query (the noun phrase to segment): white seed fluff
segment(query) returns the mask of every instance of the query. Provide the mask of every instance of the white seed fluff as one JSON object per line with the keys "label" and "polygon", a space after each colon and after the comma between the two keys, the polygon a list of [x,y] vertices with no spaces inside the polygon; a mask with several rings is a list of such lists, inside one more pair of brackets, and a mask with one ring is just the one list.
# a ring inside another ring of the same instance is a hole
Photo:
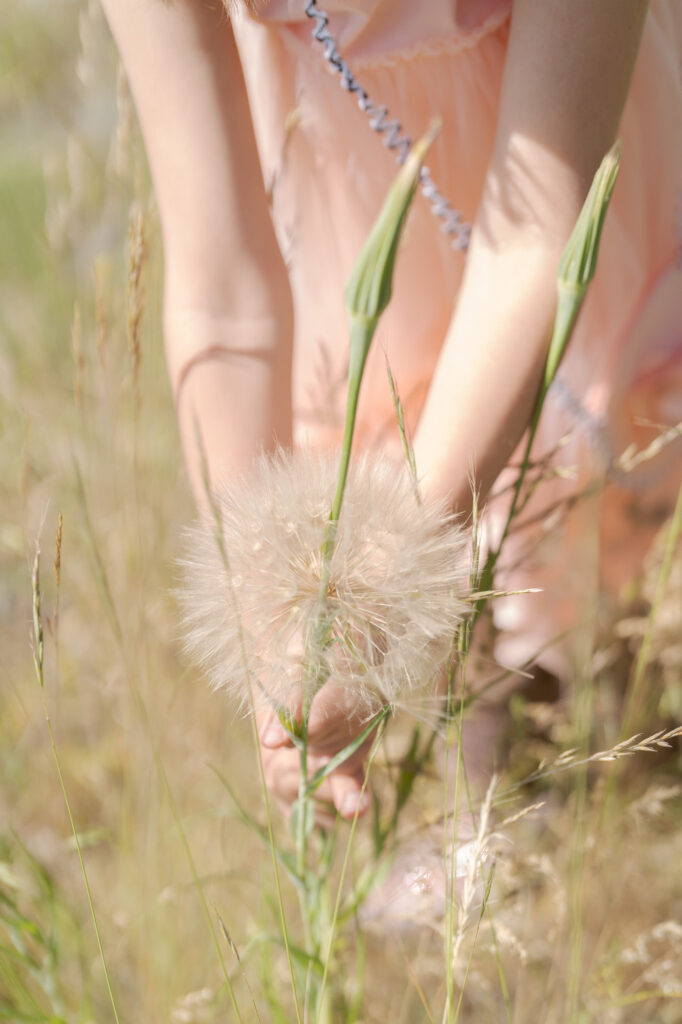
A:
{"label": "white seed fluff", "polygon": [[[286,703],[303,681],[306,648],[318,606],[322,543],[336,481],[336,456],[302,450],[261,457],[247,474],[215,495],[226,558],[221,552],[215,528],[201,524],[189,530],[181,599],[188,650],[203,666],[214,688],[226,688],[243,707],[250,704],[250,687],[259,686],[273,702]],[[390,703],[403,703],[414,691],[424,692],[433,682],[451,649],[454,633],[465,609],[464,599],[468,578],[466,533],[441,505],[419,505],[409,473],[383,457],[357,457],[351,464],[331,565],[326,611],[332,616],[331,641],[323,655],[334,680],[351,690],[355,704],[376,705],[377,696]]]}

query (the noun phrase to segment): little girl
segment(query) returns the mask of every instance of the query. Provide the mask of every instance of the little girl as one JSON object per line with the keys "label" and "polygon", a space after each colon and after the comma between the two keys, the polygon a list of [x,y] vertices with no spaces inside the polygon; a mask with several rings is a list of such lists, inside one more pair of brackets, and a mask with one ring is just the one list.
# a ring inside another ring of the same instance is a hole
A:
{"label": "little girl", "polygon": [[[443,126],[429,156],[430,179],[462,214],[446,216],[446,233],[424,197],[415,200],[398,260],[393,297],[370,355],[360,402],[357,444],[392,449],[398,441],[385,367],[386,356],[401,393],[424,498],[443,498],[465,515],[471,508],[471,472],[484,497],[508,463],[531,416],[554,312],[556,266],[600,160],[618,134],[623,144],[621,174],[606,222],[598,273],[542,422],[536,453],[549,452],[573,428],[554,458],[556,482],[538,497],[532,516],[601,474],[605,489],[544,530],[539,524],[510,586],[543,586],[544,593],[497,604],[499,623],[507,630],[497,655],[519,663],[561,633],[573,635],[597,585],[613,593],[634,574],[657,526],[670,511],[682,476],[680,442],[671,444],[643,477],[623,477],[612,463],[628,444],[650,439],[640,420],[659,428],[682,420],[682,2],[675,0],[549,0],[329,0],[325,8],[334,42],[321,43],[326,17],[314,0],[270,0],[226,12],[220,0],[103,0],[132,84],[149,156],[163,229],[166,275],[164,314],[168,362],[189,472],[199,503],[203,492],[194,424],[200,429],[214,486],[226,481],[275,445],[335,445],[342,427],[348,346],[343,286],[395,173],[395,161],[380,136],[401,152],[401,131],[417,138],[437,115]],[[358,727],[352,708],[342,706],[330,682],[315,701],[310,728],[311,768],[343,746]],[[297,796],[298,754],[277,722],[265,712],[260,728],[269,785],[285,805]],[[333,774],[317,794],[349,817],[358,807],[363,764],[360,755]],[[557,673],[570,669],[571,646],[565,642],[544,650],[545,666]]]}

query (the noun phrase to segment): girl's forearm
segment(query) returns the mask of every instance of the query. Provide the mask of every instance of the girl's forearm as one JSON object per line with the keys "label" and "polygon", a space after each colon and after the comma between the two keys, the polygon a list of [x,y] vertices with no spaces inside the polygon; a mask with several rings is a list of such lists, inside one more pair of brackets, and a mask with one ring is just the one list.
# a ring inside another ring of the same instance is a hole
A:
{"label": "girl's forearm", "polygon": [[458,305],[437,366],[414,441],[416,461],[425,495],[446,500],[455,509],[468,514],[472,505],[472,485],[483,499],[501,470],[507,464],[531,417],[545,360],[556,299],[555,279],[562,245],[534,240],[524,245],[520,240],[499,250],[473,241]]}
{"label": "girl's forearm", "polygon": [[[261,451],[272,451],[278,446],[288,447],[291,442],[291,309],[285,304],[279,306],[277,313],[218,317],[209,313],[176,311],[166,313],[166,341],[171,382],[174,393],[183,448],[193,491],[199,508],[205,504],[207,483],[202,462],[202,448],[210,485],[216,487],[247,467]],[[182,343],[182,338],[192,338],[191,348]]]}
{"label": "girl's forearm", "polygon": [[165,266],[164,329],[169,370],[191,482],[200,505],[205,495],[198,437],[205,452],[212,485],[245,467],[260,450],[291,441],[290,380],[292,318],[289,282],[269,213],[241,66],[230,21],[221,3],[178,0],[167,4],[143,0],[102,0],[131,82],[145,139],[161,219]]}
{"label": "girl's forearm", "polygon": [[483,497],[508,460],[529,421],[539,385],[555,303],[555,276],[559,259],[601,158],[613,143],[624,106],[647,11],[647,0],[573,0],[514,0],[494,150],[457,307],[415,437],[415,453],[425,493],[443,497],[463,512],[471,509],[471,472]]}

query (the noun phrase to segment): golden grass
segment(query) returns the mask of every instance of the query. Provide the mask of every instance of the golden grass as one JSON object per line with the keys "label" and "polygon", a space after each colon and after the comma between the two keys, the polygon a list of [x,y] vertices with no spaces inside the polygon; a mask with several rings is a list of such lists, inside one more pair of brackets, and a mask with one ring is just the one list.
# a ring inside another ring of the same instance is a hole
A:
{"label": "golden grass", "polygon": [[[184,1024],[233,1019],[221,959],[244,1021],[295,1020],[267,846],[244,821],[210,766],[215,765],[260,824],[265,822],[251,731],[181,657],[173,592],[182,526],[193,516],[162,358],[158,230],[124,85],[96,5],[66,0],[55,9],[5,0],[0,49],[3,164],[0,170],[0,502],[0,1020],[112,1021],[113,1017],[75,846],[61,794],[31,654],[32,591],[30,569],[38,536],[43,550],[41,587],[44,693],[121,1021]],[[662,538],[637,599],[610,624],[591,668],[592,706],[584,749],[566,754],[576,739],[571,707],[516,698],[498,762],[499,777],[462,874],[467,895],[451,917],[453,1008],[461,1021],[626,1023],[682,1021],[682,841],[678,746],[621,759],[607,815],[603,801],[615,766],[592,756],[619,743],[623,693],[643,636],[650,637],[639,686],[656,699],[646,707],[645,735],[676,727],[682,713],[682,553],[677,543],[664,592],[656,593],[666,546]],[[379,902],[354,911],[338,904],[339,930],[347,936],[336,962],[351,1019],[368,1022],[440,1020],[444,1003],[447,930],[437,868],[443,857],[443,801],[437,754],[433,767],[420,775],[401,821],[397,855]],[[390,792],[410,729],[399,722],[377,756],[374,779],[378,794]],[[347,869],[349,883],[359,887],[374,847],[371,830],[359,823]],[[299,975],[296,895],[284,880],[283,901]],[[132,251],[127,237],[130,210],[145,212],[146,248],[136,218]],[[285,826],[275,819],[277,841],[291,850]],[[544,761],[546,774],[520,785]]]}

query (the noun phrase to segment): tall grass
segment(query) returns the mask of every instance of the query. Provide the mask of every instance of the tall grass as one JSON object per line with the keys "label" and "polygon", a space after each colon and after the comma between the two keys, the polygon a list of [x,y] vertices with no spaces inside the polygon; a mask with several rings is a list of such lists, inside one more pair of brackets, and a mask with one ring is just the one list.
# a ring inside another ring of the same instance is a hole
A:
{"label": "tall grass", "polygon": [[[281,914],[302,1009],[314,985],[333,994],[336,1020],[438,1021],[447,1002],[458,1020],[635,1022],[682,1020],[681,826],[678,742],[673,734],[682,707],[680,621],[682,610],[679,540],[670,528],[656,549],[639,596],[602,635],[585,677],[594,699],[580,749],[574,752],[576,725],[569,702],[547,703],[529,691],[515,699],[497,761],[498,778],[489,802],[473,791],[474,843],[458,865],[451,806],[455,784],[466,808],[466,777],[450,749],[450,798],[443,804],[445,739],[398,717],[376,751],[369,782],[377,811],[365,822],[334,827],[337,860],[323,834],[311,836],[310,860],[326,884],[320,902],[334,940],[334,956],[317,962],[302,945],[296,885],[289,881],[291,838],[279,815],[265,816],[252,733],[180,657],[173,592],[181,526],[193,516],[161,355],[158,230],[125,85],[96,5],[69,0],[40,8],[7,0],[0,15],[2,162],[0,170],[0,448],[2,460],[0,535],[0,1020],[114,1021],[75,842],[59,787],[42,706],[44,692],[119,1019],[182,1023],[235,1019],[225,973],[243,1020],[296,1020]],[[44,689],[36,683],[30,646],[32,607],[30,575],[36,536],[50,547],[59,512],[63,512],[58,583],[45,558],[41,581]],[[621,751],[612,813],[602,821],[602,803],[623,709],[621,699],[634,660],[637,693],[658,694],[641,708],[643,736]],[[130,305],[128,222],[130,210],[144,210],[146,249],[137,265],[144,287]],[[468,671],[453,682],[454,737],[470,729]],[[443,855],[458,879],[455,903],[441,879]],[[129,311],[135,313],[136,348],[129,349]],[[282,881],[281,900],[274,891],[272,854]],[[658,753],[634,750],[648,737]],[[574,766],[590,756],[581,780]],[[211,764],[234,791],[233,801]]]}

